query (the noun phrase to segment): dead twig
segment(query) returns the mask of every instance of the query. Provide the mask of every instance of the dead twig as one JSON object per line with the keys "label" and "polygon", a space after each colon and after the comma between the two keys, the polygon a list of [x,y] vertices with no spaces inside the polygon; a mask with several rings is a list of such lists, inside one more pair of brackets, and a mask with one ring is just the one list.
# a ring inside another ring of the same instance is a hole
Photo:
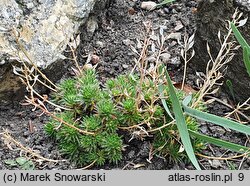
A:
{"label": "dead twig", "polygon": [[54,162],[65,161],[63,160],[54,160],[46,158],[35,152],[31,148],[27,147],[26,147],[16,140],[9,134],[8,130],[5,129],[3,133],[0,133],[1,136],[2,134],[2,137],[8,147],[12,145],[10,144],[14,144],[18,147],[23,151],[24,151],[29,154],[33,157],[35,157],[39,159],[39,161],[43,161]]}
{"label": "dead twig", "polygon": [[200,153],[196,153],[196,155],[207,159],[211,159],[222,160],[234,160],[242,157],[246,157],[249,156],[250,152],[245,153],[243,154],[230,157],[214,157],[201,154]]}

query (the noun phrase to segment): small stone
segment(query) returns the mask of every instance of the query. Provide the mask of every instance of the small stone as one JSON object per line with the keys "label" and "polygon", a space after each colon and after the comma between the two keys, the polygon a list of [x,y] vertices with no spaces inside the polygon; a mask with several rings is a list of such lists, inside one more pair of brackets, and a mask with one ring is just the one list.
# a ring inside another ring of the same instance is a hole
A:
{"label": "small stone", "polygon": [[93,34],[98,28],[97,18],[94,16],[93,16],[89,17],[89,18],[86,25],[87,32]]}
{"label": "small stone", "polygon": [[26,7],[29,9],[31,9],[35,6],[34,5],[31,1],[31,3],[27,3]]}
{"label": "small stone", "polygon": [[28,135],[30,134],[29,131],[25,131],[23,134],[24,137],[30,136]]}
{"label": "small stone", "polygon": [[182,21],[177,21],[176,23],[176,27],[174,29],[177,31],[181,30],[184,26],[183,25],[181,22]]}
{"label": "small stone", "polygon": [[93,69],[93,66],[90,64],[85,64],[83,67],[84,71],[85,70]]}
{"label": "small stone", "polygon": [[27,3],[26,7],[29,9],[32,9],[34,6],[34,4],[32,3]]}
{"label": "small stone", "polygon": [[226,130],[224,128],[220,127],[218,127],[217,130],[218,134],[223,135],[225,134]]}
{"label": "small stone", "polygon": [[171,64],[176,65],[180,65],[181,62],[180,61],[178,58],[179,57],[175,57],[173,58],[168,62]]}
{"label": "small stone", "polygon": [[94,54],[91,56],[91,63],[94,65],[100,62],[100,57]]}
{"label": "small stone", "polygon": [[1,60],[0,63],[0,65],[2,65],[6,63],[6,61],[5,60]]}
{"label": "small stone", "polygon": [[174,39],[178,41],[178,43],[181,39],[181,33],[179,32],[174,32],[176,33],[172,33],[168,35],[167,39]]}
{"label": "small stone", "polygon": [[141,8],[145,10],[153,10],[156,6],[157,4],[156,3],[152,1],[149,1],[145,2],[145,1],[141,3]]}
{"label": "small stone", "polygon": [[151,35],[150,38],[155,41],[157,41],[159,38],[159,36],[155,35]]}
{"label": "small stone", "polygon": [[134,15],[136,11],[135,10],[133,7],[129,7],[128,9],[128,13],[131,15]]}
{"label": "small stone", "polygon": [[175,14],[179,13],[174,9],[172,9],[172,13]]}
{"label": "small stone", "polygon": [[170,12],[170,10],[169,9],[165,7],[164,9],[163,7],[163,11],[167,14],[171,13]]}
{"label": "small stone", "polygon": [[198,129],[200,130],[202,134],[204,134],[208,133],[208,129],[206,125],[200,125],[202,126]]}
{"label": "small stone", "polygon": [[250,166],[250,159],[248,159],[250,158],[246,159],[246,163]]}
{"label": "small stone", "polygon": [[140,40],[137,39],[136,49],[137,48],[138,49],[142,49],[143,46],[142,45],[140,41]]}
{"label": "small stone", "polygon": [[104,47],[104,43],[100,41],[97,41],[96,44],[97,47],[102,48]]}
{"label": "small stone", "polygon": [[160,55],[160,59],[161,59],[163,63],[167,63],[170,59],[171,55],[168,53],[163,53]]}
{"label": "small stone", "polygon": [[157,9],[157,14],[160,16],[165,16],[165,13],[163,9],[159,9],[158,11]]}
{"label": "small stone", "polygon": [[211,160],[213,161],[209,161],[210,165],[214,168],[218,168],[222,165],[221,164],[219,160]]}
{"label": "small stone", "polygon": [[125,70],[126,69],[129,67],[127,64],[123,64],[122,66]]}
{"label": "small stone", "polygon": [[188,1],[186,4],[187,7],[195,7],[197,4],[197,2],[195,1]]}
{"label": "small stone", "polygon": [[132,42],[128,39],[126,39],[122,41],[124,45],[129,46],[131,43]]}
{"label": "small stone", "polygon": [[132,150],[127,154],[128,158],[128,159],[132,159],[135,155],[135,151],[133,150]]}

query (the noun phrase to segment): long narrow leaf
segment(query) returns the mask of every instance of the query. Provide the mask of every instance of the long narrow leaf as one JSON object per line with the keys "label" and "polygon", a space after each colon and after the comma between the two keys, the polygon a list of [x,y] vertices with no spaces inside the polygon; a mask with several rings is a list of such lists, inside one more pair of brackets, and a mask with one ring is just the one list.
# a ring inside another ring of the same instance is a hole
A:
{"label": "long narrow leaf", "polygon": [[[174,120],[174,118],[171,113],[169,108],[168,107],[168,106],[165,99],[163,98],[161,98],[161,102],[162,102],[164,108],[169,116]],[[163,95],[164,86],[163,85],[159,85],[158,89],[159,89],[160,96],[163,97],[164,93]]]}
{"label": "long narrow leaf", "polygon": [[229,142],[219,139],[214,138],[203,134],[200,134],[200,133],[189,130],[190,135],[194,137],[209,143],[219,146],[224,148],[229,149],[236,152],[243,153],[250,152],[250,148]]}
{"label": "long narrow leaf", "polygon": [[246,45],[247,49],[247,50],[250,54],[250,47],[244,38],[241,34],[236,26],[232,23],[229,25],[231,25],[232,31],[233,31],[236,38],[242,47],[245,47]]}
{"label": "long narrow leaf", "polygon": [[191,142],[187,127],[183,113],[180,103],[178,99],[173,85],[169,76],[168,72],[166,70],[166,75],[168,83],[170,98],[173,106],[173,110],[175,117],[178,130],[185,150],[190,160],[195,167],[196,169],[201,170],[195,155],[194,152]]}
{"label": "long narrow leaf", "polygon": [[250,77],[250,62],[249,55],[250,57],[250,52],[248,51],[246,46],[244,46],[243,49],[243,60],[246,68],[249,75]]}
{"label": "long narrow leaf", "polygon": [[211,114],[196,110],[189,107],[184,104],[183,105],[184,111],[189,115],[194,117],[198,119],[213,123],[223,127],[232,129],[239,132],[244,133],[248,135],[250,135],[250,127],[233,121],[228,119]]}

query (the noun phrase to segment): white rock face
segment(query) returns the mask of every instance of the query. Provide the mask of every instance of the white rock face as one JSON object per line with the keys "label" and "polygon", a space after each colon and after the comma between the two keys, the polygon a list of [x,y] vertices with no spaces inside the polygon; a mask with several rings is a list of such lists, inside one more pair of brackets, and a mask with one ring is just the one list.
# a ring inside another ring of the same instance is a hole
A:
{"label": "white rock face", "polygon": [[[29,59],[48,74],[50,74],[52,79],[55,81],[59,79],[67,69],[61,61],[65,58],[62,54],[66,48],[71,37],[78,33],[80,26],[87,21],[87,31],[93,33],[98,26],[94,16],[89,17],[90,12],[95,15],[100,14],[111,0],[0,0],[0,104],[8,104],[10,101],[23,99],[25,91],[18,76],[13,73],[12,65],[19,66],[20,60],[30,63]],[[28,57],[24,54],[23,50],[27,53]],[[18,38],[20,45],[17,41]]]}
{"label": "white rock face", "polygon": [[65,57],[62,54],[66,47],[70,38],[76,33],[79,28],[79,26],[85,22],[90,12],[98,0],[0,0],[0,61],[2,65],[6,61],[19,60],[19,54],[24,61],[29,61],[23,53],[19,51],[19,46],[17,45],[14,32],[18,36],[22,46],[24,47],[28,54],[30,59],[40,67],[45,69],[50,64]]}

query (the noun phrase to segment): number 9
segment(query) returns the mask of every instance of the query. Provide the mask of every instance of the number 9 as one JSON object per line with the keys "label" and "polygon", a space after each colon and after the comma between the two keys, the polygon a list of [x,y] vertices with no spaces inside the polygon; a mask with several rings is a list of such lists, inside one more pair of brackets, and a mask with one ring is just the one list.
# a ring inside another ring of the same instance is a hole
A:
{"label": "number 9", "polygon": [[244,174],[243,173],[239,173],[238,175],[239,181],[243,181],[244,179]]}

